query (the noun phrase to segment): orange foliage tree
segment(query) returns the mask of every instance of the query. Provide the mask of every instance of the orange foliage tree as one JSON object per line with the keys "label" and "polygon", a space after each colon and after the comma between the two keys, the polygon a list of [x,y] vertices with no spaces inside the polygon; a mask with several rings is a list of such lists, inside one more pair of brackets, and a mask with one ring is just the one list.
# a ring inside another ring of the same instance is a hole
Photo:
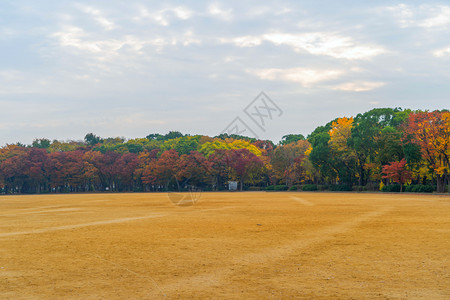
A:
{"label": "orange foliage tree", "polygon": [[430,167],[436,176],[437,182],[437,192],[445,192],[445,181],[449,173],[450,143],[450,113],[448,112],[432,111],[434,112],[419,112],[410,114],[408,120],[405,130],[405,140],[410,140],[420,146],[421,150],[422,158],[427,161]]}

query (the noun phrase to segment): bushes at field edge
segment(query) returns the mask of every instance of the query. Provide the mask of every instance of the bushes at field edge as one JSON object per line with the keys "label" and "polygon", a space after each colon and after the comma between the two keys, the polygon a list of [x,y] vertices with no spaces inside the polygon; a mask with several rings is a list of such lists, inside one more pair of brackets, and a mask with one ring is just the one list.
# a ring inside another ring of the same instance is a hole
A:
{"label": "bushes at field edge", "polygon": [[265,188],[266,191],[284,191],[288,190],[289,187],[285,185],[270,185]]}
{"label": "bushes at field edge", "polygon": [[390,184],[392,185],[387,185],[383,186],[382,190],[380,191],[385,192],[400,192],[401,186],[398,184]]}
{"label": "bushes at field edge", "polygon": [[409,185],[405,188],[405,192],[420,193],[431,193],[434,191],[434,187],[431,185],[426,185],[419,184],[415,185]]}

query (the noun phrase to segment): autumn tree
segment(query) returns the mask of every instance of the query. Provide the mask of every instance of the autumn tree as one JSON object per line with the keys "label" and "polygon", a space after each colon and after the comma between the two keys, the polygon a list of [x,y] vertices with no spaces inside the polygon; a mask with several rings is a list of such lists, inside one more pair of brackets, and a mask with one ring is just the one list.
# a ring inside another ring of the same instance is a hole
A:
{"label": "autumn tree", "polygon": [[15,145],[8,145],[1,149],[0,154],[0,176],[2,187],[4,187],[7,192],[24,192],[23,187],[27,178],[25,174],[27,166],[26,165],[25,158],[27,154],[28,149],[24,147],[19,146]]}
{"label": "autumn tree", "polygon": [[274,171],[279,180],[282,180],[285,184],[289,186],[295,183],[300,182],[304,179],[305,171],[303,167],[302,169],[302,164],[305,157],[305,153],[311,146],[309,142],[305,140],[299,140],[296,142],[291,143],[281,146],[277,147],[274,152],[271,162]]}
{"label": "autumn tree", "polygon": [[180,181],[190,185],[200,186],[207,182],[211,179],[211,175],[212,163],[206,159],[203,155],[196,151],[191,151],[191,153],[181,155],[178,162],[178,171],[176,176]]}
{"label": "autumn tree", "polygon": [[118,190],[121,191],[125,190],[129,191],[133,191],[135,188],[135,179],[134,175],[139,163],[138,155],[135,153],[127,153],[120,156],[117,160],[115,164],[117,171],[117,180]]}
{"label": "autumn tree", "polygon": [[420,146],[422,157],[426,161],[435,174],[437,182],[437,191],[441,193],[445,191],[445,182],[447,179],[449,172],[450,146],[450,113],[448,112],[432,111],[434,112],[418,112],[410,114],[405,128],[404,141],[410,141]]}
{"label": "autumn tree", "polygon": [[387,165],[383,166],[383,170],[382,171],[385,175],[384,174],[383,178],[388,179],[396,183],[400,184],[400,192],[402,192],[403,185],[409,181],[410,179],[411,181],[411,175],[412,175],[411,171],[406,168],[406,161],[407,160],[403,159],[401,161],[393,162]]}
{"label": "autumn tree", "polygon": [[117,191],[118,185],[119,174],[119,170],[116,164],[119,159],[121,154],[111,151],[97,155],[94,157],[92,162],[94,166],[98,169],[98,173],[100,180],[102,184],[102,188],[106,189],[110,191]]}
{"label": "autumn tree", "polygon": [[155,184],[169,189],[174,181],[178,185],[179,180],[176,178],[178,171],[178,163],[179,157],[178,153],[174,150],[168,150],[164,151],[158,159],[151,162],[144,170],[142,174],[142,181],[147,184]]}
{"label": "autumn tree", "polygon": [[242,192],[244,183],[256,183],[259,172],[263,166],[262,161],[258,157],[258,156],[248,150],[249,149],[242,148],[240,149],[233,149],[226,151],[225,159],[226,163],[230,168],[235,175],[240,184],[240,189]]}
{"label": "autumn tree", "polygon": [[126,139],[122,137],[100,138],[92,133],[86,135],[84,141],[36,139],[29,145],[17,144],[0,147],[0,193],[11,193],[101,191],[108,189],[114,191],[144,191],[176,187],[176,183],[194,184],[203,187],[210,185],[213,189],[224,188],[227,180],[238,180],[242,189],[246,185],[265,185],[283,183],[289,185],[308,182],[325,185],[339,183],[365,185],[369,182],[374,183],[386,176],[393,182],[397,179],[388,167],[401,168],[391,162],[401,163],[404,159],[408,167],[403,170],[412,172],[412,183],[437,182],[439,192],[444,191],[449,176],[450,113],[446,111],[426,112],[387,108],[379,108],[351,117],[338,118],[314,130],[305,141],[301,134],[284,135],[279,144],[237,135],[222,134],[216,137],[183,135],[175,130],[164,135],[154,133],[144,138]]}
{"label": "autumn tree", "polygon": [[348,145],[348,142],[351,137],[353,124],[353,118],[342,117],[332,122],[330,132],[329,130],[330,140],[328,141],[331,151],[331,155],[335,156],[335,164],[334,164],[340,180],[352,186],[355,177],[355,173],[357,173],[357,156],[355,150]]}
{"label": "autumn tree", "polygon": [[369,176],[368,171],[366,168],[367,164],[375,163],[379,154],[385,149],[381,138],[383,129],[388,126],[393,128],[397,128],[403,123],[410,113],[410,110],[403,110],[400,108],[376,108],[365,113],[359,114],[354,118],[351,135],[348,141],[348,145],[355,151],[357,168],[359,179],[359,185],[365,185]]}

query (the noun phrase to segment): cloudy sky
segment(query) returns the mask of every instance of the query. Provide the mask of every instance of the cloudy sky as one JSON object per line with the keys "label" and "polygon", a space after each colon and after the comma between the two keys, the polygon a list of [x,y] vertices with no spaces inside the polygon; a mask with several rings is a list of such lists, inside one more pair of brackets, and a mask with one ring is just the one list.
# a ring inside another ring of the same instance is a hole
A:
{"label": "cloudy sky", "polygon": [[[446,1],[278,1],[66,1],[2,0],[0,6],[0,145],[17,142],[30,143],[34,138],[65,139],[82,139],[86,133],[93,132],[104,137],[112,136],[141,137],[154,132],[165,133],[173,129],[184,133],[215,135],[220,133],[238,116],[260,137],[279,141],[282,135],[289,133],[308,134],[317,126],[337,117],[350,116],[378,107],[399,107],[417,109],[450,109],[450,4]],[[263,131],[255,125],[243,111],[261,91],[265,92],[284,113],[267,121]]]}

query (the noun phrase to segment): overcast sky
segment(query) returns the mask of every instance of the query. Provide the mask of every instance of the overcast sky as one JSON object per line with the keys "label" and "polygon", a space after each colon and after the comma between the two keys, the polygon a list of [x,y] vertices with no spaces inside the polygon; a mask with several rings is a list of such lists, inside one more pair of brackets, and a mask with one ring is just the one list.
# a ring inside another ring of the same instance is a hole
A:
{"label": "overcast sky", "polygon": [[[0,6],[0,145],[19,142],[30,143],[34,138],[65,139],[82,139],[89,131],[103,136],[143,137],[150,133],[178,130],[184,133],[214,135],[220,134],[237,116],[259,136],[278,142],[282,135],[290,133],[308,133],[336,117],[349,116],[378,107],[399,107],[417,109],[435,109],[450,108],[450,2],[382,1],[141,1],[68,1],[2,0]],[[265,124],[264,130],[254,124],[243,111],[261,91],[265,92],[284,113],[274,114]]]}

